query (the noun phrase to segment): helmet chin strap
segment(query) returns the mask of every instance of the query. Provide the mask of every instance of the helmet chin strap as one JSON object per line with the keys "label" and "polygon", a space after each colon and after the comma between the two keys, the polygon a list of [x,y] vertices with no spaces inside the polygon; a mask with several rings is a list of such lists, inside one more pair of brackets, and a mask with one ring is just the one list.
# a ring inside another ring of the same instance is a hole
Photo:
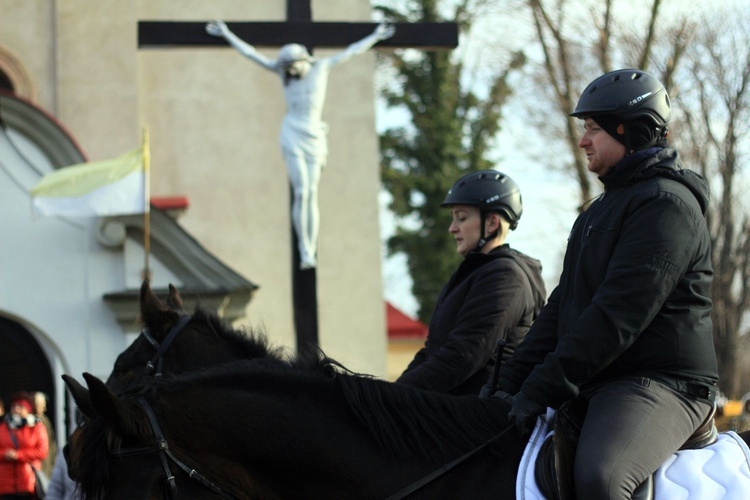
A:
{"label": "helmet chin strap", "polygon": [[473,251],[476,252],[481,252],[482,248],[485,246],[488,241],[497,237],[499,228],[488,235],[484,237],[485,229],[485,223],[487,212],[480,212],[480,217],[481,221],[480,226],[480,237],[477,245]]}

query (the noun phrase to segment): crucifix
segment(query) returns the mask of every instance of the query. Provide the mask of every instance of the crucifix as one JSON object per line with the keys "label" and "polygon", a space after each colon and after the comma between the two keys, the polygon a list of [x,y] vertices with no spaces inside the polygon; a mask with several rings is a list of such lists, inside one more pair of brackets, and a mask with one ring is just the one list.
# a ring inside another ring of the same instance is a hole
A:
{"label": "crucifix", "polygon": [[[233,46],[245,56],[268,69],[280,72],[288,89],[286,122],[289,117],[289,97],[299,91],[293,86],[304,87],[290,79],[304,80],[306,72],[312,74],[313,60],[311,54],[314,47],[338,48],[345,47],[352,53],[361,53],[363,47],[356,48],[357,39],[368,48],[376,43],[378,47],[436,49],[452,49],[458,45],[458,29],[456,23],[395,23],[387,27],[372,23],[312,22],[311,0],[287,0],[287,22],[230,22],[231,30],[222,22],[210,22],[139,21],[138,48],[149,48],[183,46]],[[317,200],[306,207],[300,200],[300,188],[320,171],[320,164],[311,175],[300,164],[305,155],[301,153],[295,156],[293,145],[295,137],[309,135],[306,129],[303,134],[296,134],[293,125],[282,129],[281,140],[291,184],[292,242],[293,250],[292,275],[294,319],[298,352],[318,344],[318,321],[316,265],[317,235]],[[271,61],[255,51],[253,46],[282,46],[278,61]],[[323,144],[306,146],[308,150],[320,147],[325,151],[325,132],[321,132]],[[321,88],[311,91],[324,94],[320,97],[321,106],[325,91],[325,76]]]}

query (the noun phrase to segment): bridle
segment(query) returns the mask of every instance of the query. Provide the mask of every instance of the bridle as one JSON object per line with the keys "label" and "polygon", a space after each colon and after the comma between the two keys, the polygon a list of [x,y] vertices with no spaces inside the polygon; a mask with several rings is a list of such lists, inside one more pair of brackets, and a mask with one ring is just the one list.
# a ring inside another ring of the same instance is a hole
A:
{"label": "bridle", "polygon": [[227,499],[236,500],[236,497],[224,491],[201,474],[177,458],[172,452],[162,432],[155,412],[151,404],[144,397],[139,396],[136,400],[144,410],[151,426],[156,442],[155,446],[149,446],[126,448],[119,448],[111,451],[111,455],[116,458],[127,458],[154,453],[158,452],[166,483],[168,487],[167,491],[169,498],[173,498],[177,491],[177,485],[175,477],[170,468],[169,461],[171,461],[186,473],[189,478],[197,481],[221,497]]}
{"label": "bridle", "polygon": [[189,321],[192,318],[186,314],[181,314],[177,323],[173,325],[164,340],[160,343],[150,334],[148,327],[144,327],[141,331],[141,335],[147,340],[156,351],[152,359],[146,362],[146,369],[148,373],[154,372],[154,377],[159,379],[162,375],[162,369],[164,357],[179,332]]}
{"label": "bridle", "polygon": [[[163,434],[153,407],[143,396],[139,396],[135,399],[143,409],[148,419],[156,441],[156,446],[149,446],[126,448],[119,448],[112,451],[111,455],[116,458],[125,458],[154,453],[158,453],[161,464],[169,498],[173,498],[177,491],[176,479],[170,468],[169,461],[171,461],[186,473],[189,478],[199,482],[222,498],[233,500],[237,498],[224,491],[194,469],[188,466],[173,454]],[[186,314],[180,314],[178,321],[172,326],[162,342],[158,342],[151,334],[147,326],[142,329],[141,334],[156,351],[153,357],[146,364],[146,370],[158,379],[162,377],[163,362],[166,354],[177,335],[192,318]]]}

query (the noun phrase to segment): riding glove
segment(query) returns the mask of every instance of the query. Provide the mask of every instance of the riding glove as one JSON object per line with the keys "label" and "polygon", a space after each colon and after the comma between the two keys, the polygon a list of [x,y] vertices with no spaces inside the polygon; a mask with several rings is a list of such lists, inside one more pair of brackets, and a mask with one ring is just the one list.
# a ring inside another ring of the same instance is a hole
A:
{"label": "riding glove", "polygon": [[492,393],[494,389],[494,387],[489,383],[483,385],[480,391],[479,396],[481,398],[487,398],[493,395]]}
{"label": "riding glove", "polygon": [[532,429],[536,419],[540,415],[546,413],[546,408],[535,401],[526,397],[522,392],[518,392],[512,399],[512,407],[508,415],[510,422],[515,424],[519,436],[527,435]]}
{"label": "riding glove", "polygon": [[492,397],[500,399],[504,401],[512,406],[513,402],[513,396],[510,394],[502,390],[497,390],[492,396]]}

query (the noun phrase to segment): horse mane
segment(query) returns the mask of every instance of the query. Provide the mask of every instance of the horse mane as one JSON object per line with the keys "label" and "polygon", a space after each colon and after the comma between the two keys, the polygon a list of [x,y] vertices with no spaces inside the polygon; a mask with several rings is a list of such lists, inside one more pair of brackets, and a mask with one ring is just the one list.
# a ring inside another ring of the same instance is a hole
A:
{"label": "horse mane", "polygon": [[273,384],[264,377],[279,377],[304,391],[309,387],[326,384],[341,394],[348,408],[385,454],[389,456],[435,458],[437,452],[449,456],[465,452],[497,435],[508,426],[507,409],[502,402],[489,398],[481,399],[475,396],[457,396],[421,390],[408,386],[377,379],[372,376],[353,372],[317,349],[290,359],[264,359],[244,360],[183,374],[159,381],[157,385],[158,391],[163,393],[176,392],[203,384],[215,384],[234,389],[238,387],[250,387],[263,376],[262,386],[271,390]]}
{"label": "horse mane", "polygon": [[206,324],[215,335],[225,341],[237,352],[238,356],[248,359],[267,358],[282,360],[287,358],[284,347],[272,347],[265,332],[260,329],[252,329],[246,330],[234,328],[216,314],[197,305],[192,316],[193,320]]}
{"label": "horse mane", "polygon": [[357,418],[372,434],[383,450],[392,456],[423,457],[434,457],[438,451],[446,458],[467,452],[497,435],[508,427],[507,408],[498,400],[473,396],[458,396],[422,390],[413,387],[350,374],[342,373],[336,377],[349,407]]}

